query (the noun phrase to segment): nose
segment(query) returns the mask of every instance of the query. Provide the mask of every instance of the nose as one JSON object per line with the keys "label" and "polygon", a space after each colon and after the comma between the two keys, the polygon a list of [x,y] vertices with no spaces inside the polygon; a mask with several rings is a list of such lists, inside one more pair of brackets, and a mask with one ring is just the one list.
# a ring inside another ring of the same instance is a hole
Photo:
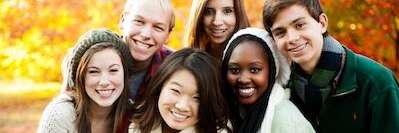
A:
{"label": "nose", "polygon": [[99,84],[101,87],[106,88],[110,83],[109,76],[106,74],[102,74],[102,76],[100,78]]}
{"label": "nose", "polygon": [[188,98],[182,97],[176,102],[175,107],[180,111],[185,112],[189,111],[189,102],[190,100]]}
{"label": "nose", "polygon": [[300,37],[298,31],[292,30],[287,30],[287,35],[289,43],[294,43],[299,40]]}
{"label": "nose", "polygon": [[151,34],[151,27],[149,26],[146,26],[142,27],[142,29],[140,31],[141,38],[142,36],[144,40],[149,40],[151,36],[152,32]]}
{"label": "nose", "polygon": [[241,84],[246,84],[250,83],[249,73],[244,71],[244,72],[241,73],[238,78],[238,83]]}
{"label": "nose", "polygon": [[216,12],[213,19],[212,24],[216,26],[219,26],[223,24],[223,15],[221,13],[217,12]]}

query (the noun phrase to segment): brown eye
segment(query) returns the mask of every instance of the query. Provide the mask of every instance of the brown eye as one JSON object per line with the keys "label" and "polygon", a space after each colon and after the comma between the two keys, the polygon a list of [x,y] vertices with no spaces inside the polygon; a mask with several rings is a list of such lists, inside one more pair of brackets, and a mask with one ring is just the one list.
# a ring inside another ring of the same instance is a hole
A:
{"label": "brown eye", "polygon": [[255,74],[256,73],[260,72],[262,69],[260,68],[252,67],[254,68],[250,68],[250,72]]}
{"label": "brown eye", "polygon": [[229,67],[228,70],[231,74],[238,74],[240,72],[239,68],[235,67]]}
{"label": "brown eye", "polygon": [[226,8],[222,11],[226,14],[234,13],[234,9],[230,7],[228,8]]}
{"label": "brown eye", "polygon": [[216,13],[215,12],[212,8],[206,8],[204,11],[204,15],[206,16],[210,16]]}
{"label": "brown eye", "polygon": [[295,25],[297,29],[302,29],[304,27],[305,23],[299,23]]}

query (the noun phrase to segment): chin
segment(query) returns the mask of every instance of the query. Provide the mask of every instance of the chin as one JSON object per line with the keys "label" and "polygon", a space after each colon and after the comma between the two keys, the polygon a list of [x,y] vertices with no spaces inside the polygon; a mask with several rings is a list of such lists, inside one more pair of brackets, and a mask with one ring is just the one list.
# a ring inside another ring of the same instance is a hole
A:
{"label": "chin", "polygon": [[249,99],[242,99],[244,100],[239,100],[239,103],[243,105],[251,105],[255,103],[256,101]]}
{"label": "chin", "polygon": [[149,59],[151,57],[149,57],[145,55],[133,55],[134,60],[139,61],[145,61]]}

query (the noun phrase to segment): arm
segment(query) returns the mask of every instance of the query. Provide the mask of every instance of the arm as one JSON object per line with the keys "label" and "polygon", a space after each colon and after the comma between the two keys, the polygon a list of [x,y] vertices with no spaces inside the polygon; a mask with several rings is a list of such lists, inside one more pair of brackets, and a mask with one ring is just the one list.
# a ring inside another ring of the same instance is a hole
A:
{"label": "arm", "polygon": [[371,112],[370,132],[373,133],[398,133],[399,131],[399,91],[398,82],[393,77],[393,83],[392,83],[383,89],[384,90],[373,99],[371,99]]}
{"label": "arm", "polygon": [[59,101],[59,97],[58,97],[48,105],[45,109],[41,117],[37,131],[39,133],[59,133],[76,132],[75,130],[75,126],[73,121],[75,120],[75,113],[76,113],[72,103],[68,101]]}

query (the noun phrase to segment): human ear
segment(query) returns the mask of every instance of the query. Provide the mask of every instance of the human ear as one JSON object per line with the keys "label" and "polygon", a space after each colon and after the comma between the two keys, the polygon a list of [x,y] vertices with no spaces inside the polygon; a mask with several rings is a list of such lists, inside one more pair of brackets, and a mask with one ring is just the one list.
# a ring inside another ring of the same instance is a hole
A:
{"label": "human ear", "polygon": [[328,23],[328,18],[326,14],[324,13],[323,13],[319,15],[319,22],[321,25],[321,29],[323,34],[327,31]]}
{"label": "human ear", "polygon": [[126,13],[122,13],[121,16],[121,18],[118,25],[119,25],[120,30],[123,31],[123,24],[125,20]]}

